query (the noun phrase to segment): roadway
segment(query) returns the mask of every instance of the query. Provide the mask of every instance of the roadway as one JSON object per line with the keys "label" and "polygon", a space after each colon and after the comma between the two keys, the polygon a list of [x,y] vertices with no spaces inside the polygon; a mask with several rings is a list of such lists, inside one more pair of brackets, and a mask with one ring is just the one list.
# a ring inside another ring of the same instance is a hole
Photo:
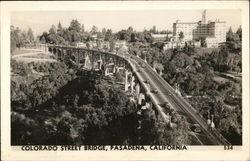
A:
{"label": "roadway", "polygon": [[[173,88],[157,73],[145,62],[140,58],[135,56],[132,56],[130,60],[138,69],[137,69],[138,74],[145,80],[149,80],[150,88],[151,89],[155,89],[159,92],[154,94],[155,101],[160,105],[161,105],[167,102],[171,105],[172,108],[176,110],[180,114],[185,116],[190,124],[197,124],[201,127],[201,131],[200,135],[196,135],[203,144],[208,145],[226,145],[230,144],[216,129],[212,129],[206,122],[198,113],[184,98],[177,94]],[[144,68],[140,67],[139,63],[144,65]],[[163,108],[160,112],[164,112]],[[138,72],[139,68],[141,72]]]}
{"label": "roadway", "polygon": [[[118,56],[123,58],[129,62],[132,66],[144,87],[149,89],[149,95],[152,99],[153,103],[158,106],[156,107],[162,116],[166,116],[164,108],[161,105],[168,102],[173,109],[174,109],[180,114],[186,117],[188,122],[191,124],[197,124],[200,126],[201,132],[199,135],[195,135],[202,144],[207,145],[231,145],[216,129],[210,127],[202,117],[198,113],[182,96],[178,95],[172,87],[158,74],[152,69],[153,68],[141,59],[141,58],[127,54],[122,55],[117,55]],[[155,88],[158,92],[156,93],[151,93],[150,91]],[[104,52],[112,55],[116,55],[115,53]],[[149,83],[145,84],[144,80],[149,80]],[[143,64],[144,68],[140,67],[140,64]],[[140,70],[140,72],[137,71]],[[69,47],[64,47],[67,48]]]}

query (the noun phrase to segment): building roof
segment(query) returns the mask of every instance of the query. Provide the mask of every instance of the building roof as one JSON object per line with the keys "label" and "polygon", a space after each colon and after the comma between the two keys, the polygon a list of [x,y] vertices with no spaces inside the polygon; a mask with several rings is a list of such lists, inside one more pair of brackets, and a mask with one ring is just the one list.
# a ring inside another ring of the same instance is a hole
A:
{"label": "building roof", "polygon": [[198,24],[198,22],[176,22],[173,24]]}
{"label": "building roof", "polygon": [[168,34],[151,34],[152,37],[156,38],[160,38],[167,37]]}

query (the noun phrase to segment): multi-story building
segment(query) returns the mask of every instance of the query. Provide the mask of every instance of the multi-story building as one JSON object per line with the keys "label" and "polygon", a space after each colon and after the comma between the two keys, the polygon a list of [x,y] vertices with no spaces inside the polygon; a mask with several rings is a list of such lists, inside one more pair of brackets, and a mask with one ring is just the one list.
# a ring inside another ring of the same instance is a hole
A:
{"label": "multi-story building", "polygon": [[185,41],[189,41],[193,40],[193,30],[197,28],[198,24],[199,23],[193,22],[181,22],[178,20],[177,19],[176,23],[173,24],[173,35],[175,40],[179,39],[179,36],[182,31],[184,37],[183,38],[182,40]]}
{"label": "multi-story building", "polygon": [[[173,24],[173,35],[175,39],[176,40],[185,41],[183,42],[190,41],[201,41],[202,46],[213,47],[218,47],[219,44],[225,42],[226,40],[226,22],[217,20],[215,21],[210,21],[206,22],[206,9],[203,13],[202,17],[202,21],[196,22],[183,22],[175,21],[177,22]],[[180,33],[182,32],[183,34],[183,38],[180,38]]]}

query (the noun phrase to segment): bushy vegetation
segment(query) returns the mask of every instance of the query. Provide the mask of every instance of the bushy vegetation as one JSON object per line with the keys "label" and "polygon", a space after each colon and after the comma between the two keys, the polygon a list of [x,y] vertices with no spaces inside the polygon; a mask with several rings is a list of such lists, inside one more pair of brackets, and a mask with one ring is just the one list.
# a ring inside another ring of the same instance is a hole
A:
{"label": "bushy vegetation", "polygon": [[186,96],[190,96],[189,101],[199,112],[203,116],[204,120],[208,118],[208,113],[213,114],[216,128],[233,144],[242,144],[242,98],[241,90],[242,92],[241,82],[225,79],[225,82],[219,82],[214,80],[214,77],[219,73],[233,72],[238,73],[242,71],[241,48],[241,28],[239,28],[237,32],[230,34],[230,29],[227,35],[227,41],[218,48],[220,49],[215,49],[211,52],[206,52],[200,53],[192,46],[186,46],[182,49],[178,48],[171,50],[163,51],[163,43],[157,43],[149,45],[141,44],[137,43],[131,44],[129,52],[134,55],[137,55],[144,59],[153,67],[155,67],[158,72],[163,72],[162,77],[173,87],[179,84],[182,95]]}
{"label": "bushy vegetation", "polygon": [[[178,128],[171,128],[161,122],[152,108],[144,111],[142,116],[137,116],[138,107],[121,91],[115,86],[111,86],[99,76],[88,74],[83,77],[79,74],[70,61],[65,60],[66,63],[31,64],[12,62],[12,73],[27,78],[27,82],[11,80],[12,132],[12,144],[18,145],[23,144],[144,144],[189,144],[188,139],[186,119],[177,115],[175,123]],[[233,72],[238,73],[242,71],[241,50],[242,31],[240,27],[234,34],[230,28],[227,34],[227,41],[220,45],[220,49],[210,52],[198,53],[194,46],[185,46],[185,48],[163,51],[164,43],[160,42],[155,43],[150,33],[158,33],[155,27],[149,31],[137,32],[131,27],[114,33],[110,29],[99,31],[95,25],[90,31],[86,31],[83,25],[76,20],[72,20],[69,26],[64,28],[59,22],[57,28],[53,24],[48,32],[44,32],[39,38],[42,43],[66,45],[74,45],[78,42],[88,42],[93,40],[93,35],[110,42],[110,49],[114,48],[114,40],[124,40],[128,42],[129,53],[140,57],[145,60],[160,73],[167,82],[174,87],[179,84],[182,95],[192,97],[188,100],[206,120],[209,113],[213,114],[216,128],[233,144],[242,144],[242,109],[241,82],[228,80],[221,82],[215,81],[214,77],[219,73]],[[26,33],[18,28],[11,27],[11,50],[36,43],[31,29]],[[45,75],[37,78],[32,77],[32,69]],[[122,82],[122,74],[117,74],[116,79]]]}
{"label": "bushy vegetation", "polygon": [[17,81],[11,81],[11,106],[12,110],[11,115],[11,145],[36,144],[93,144],[188,144],[188,137],[187,128],[182,126],[187,126],[185,119],[183,118],[176,119],[177,128],[173,129],[163,124],[159,119],[152,108],[144,110],[141,115],[137,114],[139,107],[133,102],[129,98],[123,91],[100,76],[99,73],[93,72],[80,71],[72,68],[60,62],[47,64],[43,63],[39,64],[20,64],[17,62],[12,62],[12,71],[17,74],[23,74],[28,80],[30,76],[28,69],[31,67],[38,72],[44,73],[45,75],[34,80],[29,84],[20,83]]}
{"label": "bushy vegetation", "polygon": [[17,48],[32,46],[34,46],[37,42],[35,37],[34,36],[32,29],[30,27],[26,32],[25,30],[21,30],[21,29],[17,27],[11,26],[11,31],[10,35],[11,39],[11,51],[13,51]]}
{"label": "bushy vegetation", "polygon": [[[86,31],[83,24],[81,24],[76,20],[72,20],[69,26],[70,27],[62,27],[61,23],[59,22],[57,27],[53,24],[48,32],[44,32],[40,37],[40,41],[43,43],[57,44],[70,45],[75,45],[75,43],[80,42],[86,42],[93,41],[94,39],[93,35],[97,36],[97,38],[103,38],[105,42],[106,41],[109,41],[111,45],[110,48],[113,48],[112,44],[117,40],[124,40],[130,42],[135,42],[139,41],[144,43],[149,42],[149,43],[153,42],[153,38],[150,33],[150,32],[145,30],[144,32],[137,32],[131,27],[127,28],[129,29],[124,29],[115,33],[110,29],[103,28],[100,32],[96,26],[92,26],[92,28],[90,31]],[[88,43],[87,46],[89,46]]]}

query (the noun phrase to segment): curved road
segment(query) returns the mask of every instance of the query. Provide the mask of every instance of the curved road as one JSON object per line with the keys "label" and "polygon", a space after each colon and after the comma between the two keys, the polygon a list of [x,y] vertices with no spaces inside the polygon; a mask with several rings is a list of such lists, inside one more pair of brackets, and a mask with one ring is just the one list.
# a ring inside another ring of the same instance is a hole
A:
{"label": "curved road", "polygon": [[[186,116],[189,123],[193,124],[197,124],[201,127],[201,132],[199,135],[195,135],[198,139],[203,145],[231,145],[215,128],[211,128],[206,122],[198,113],[182,96],[178,95],[172,87],[158,74],[152,69],[153,68],[141,59],[141,58],[127,54],[124,54],[123,56],[112,53],[99,51],[98,50],[82,49],[85,50],[94,51],[118,56],[124,58],[132,67],[141,82],[145,84],[142,85],[148,89],[154,88],[152,89],[157,89],[158,93],[156,94],[150,93],[150,97],[151,97],[154,104],[158,105],[157,108],[161,115],[165,117],[164,108],[159,106],[167,102],[171,105],[172,108],[182,115]],[[77,47],[63,46],[55,46],[53,47],[66,48],[75,48]],[[147,83],[147,85],[142,81],[149,80],[151,88]],[[138,64],[143,64],[143,68]]]}
{"label": "curved road", "polygon": [[132,56],[131,62],[135,64],[139,65],[139,63],[144,65],[144,68],[140,68],[141,72],[137,73],[146,80],[148,79],[153,89],[157,89],[158,93],[154,94],[156,98],[156,100],[159,105],[164,103],[167,102],[179,113],[183,115],[187,118],[189,122],[195,124],[199,124],[202,131],[202,138],[198,137],[201,142],[206,145],[230,145],[230,143],[215,129],[210,128],[207,124],[206,122],[197,112],[183,97],[179,96],[171,86],[158,74],[153,70],[151,66],[150,66],[140,58],[135,56]]}

